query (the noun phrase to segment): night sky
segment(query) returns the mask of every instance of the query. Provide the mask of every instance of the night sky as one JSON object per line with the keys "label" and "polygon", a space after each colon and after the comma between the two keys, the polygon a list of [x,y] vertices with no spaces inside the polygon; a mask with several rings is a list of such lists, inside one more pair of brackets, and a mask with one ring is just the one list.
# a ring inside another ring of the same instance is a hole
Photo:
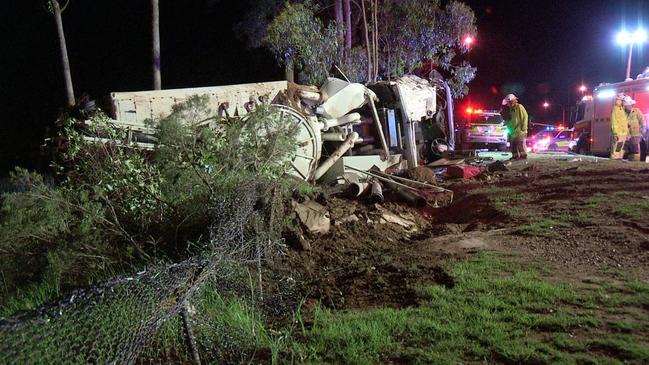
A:
{"label": "night sky", "polygon": [[[559,120],[561,109],[556,107],[547,112],[540,107],[543,100],[568,106],[580,97],[577,87],[583,82],[591,89],[599,83],[620,81],[624,78],[627,51],[615,43],[615,34],[624,25],[631,31],[646,20],[649,9],[640,1],[549,1],[471,0],[466,2],[475,10],[478,20],[478,39],[469,56],[471,63],[478,67],[477,78],[469,86],[471,103],[482,108],[498,108],[504,93],[514,91],[531,114],[539,120]],[[51,125],[64,101],[63,83],[54,21],[38,0],[15,0],[4,2],[0,20],[2,55],[0,59],[0,105],[2,109],[0,124],[0,176],[16,165],[37,167],[38,148],[47,126]],[[160,0],[163,88],[193,87],[275,80],[281,79],[282,73],[269,53],[263,50],[251,50],[235,36],[233,25],[241,20],[255,0],[192,0],[182,1]],[[150,55],[149,0],[72,0],[63,17],[76,96],[86,93],[93,99],[113,91],[146,90],[151,86]],[[634,49],[632,77],[641,72],[649,63],[646,49]],[[465,98],[460,105],[469,103]]]}

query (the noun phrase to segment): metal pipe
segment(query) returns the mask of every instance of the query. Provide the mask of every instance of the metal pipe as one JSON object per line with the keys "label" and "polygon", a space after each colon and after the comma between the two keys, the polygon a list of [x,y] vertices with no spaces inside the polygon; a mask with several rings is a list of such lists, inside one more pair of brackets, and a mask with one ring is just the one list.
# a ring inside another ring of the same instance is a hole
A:
{"label": "metal pipe", "polygon": [[352,132],[346,139],[329,157],[326,161],[319,165],[315,172],[315,180],[319,179],[332,167],[334,163],[338,160],[350,149],[354,146],[355,142],[359,137],[358,133]]}
{"label": "metal pipe", "polygon": [[394,180],[375,174],[372,172],[359,169],[347,165],[343,166],[348,169],[350,169],[376,178],[382,181],[391,182],[408,189],[410,189],[414,191],[417,191],[417,189],[406,185],[401,183],[395,182]]}
{"label": "metal pipe", "polygon": [[375,178],[376,179],[372,179],[371,184],[370,201],[373,203],[383,203],[384,199],[382,188],[382,187],[379,180]]}
{"label": "metal pipe", "polygon": [[450,87],[446,82],[442,80],[443,85],[446,93],[447,100],[448,130],[448,134],[447,139],[450,150],[455,150],[455,131],[454,127],[453,104],[453,100]]}
{"label": "metal pipe", "polygon": [[373,144],[375,141],[375,139],[371,137],[361,137],[354,143],[359,144]]}
{"label": "metal pipe", "polygon": [[404,188],[403,185],[391,180],[386,180],[385,184],[405,200],[411,205],[416,207],[421,208],[425,207],[427,203],[425,199],[410,188]]}
{"label": "metal pipe", "polygon": [[345,168],[347,168],[361,172],[380,180],[385,182],[386,185],[410,204],[416,207],[420,208],[425,207],[427,203],[425,199],[421,196],[416,193],[418,189],[397,182],[388,178],[376,175],[371,172],[358,169],[345,165]]}
{"label": "metal pipe", "polygon": [[351,113],[336,119],[327,119],[322,122],[322,131],[326,131],[331,128],[348,124],[352,124],[356,125],[361,123],[361,119],[360,114],[356,113]]}
{"label": "metal pipe", "polygon": [[331,133],[322,133],[321,135],[322,141],[328,141],[343,142],[345,139],[345,134],[341,132],[333,132]]}
{"label": "metal pipe", "polygon": [[377,127],[380,140],[385,154],[384,158],[387,159],[390,155],[389,150],[383,131],[382,125],[380,120],[378,114],[372,95],[366,94],[368,100],[371,108],[374,120]]}
{"label": "metal pipe", "polygon": [[350,192],[356,197],[360,196],[361,195],[367,190],[370,185],[367,183],[357,182],[359,183],[354,183],[350,185]]}
{"label": "metal pipe", "polygon": [[375,174],[388,178],[403,181],[407,183],[420,186],[424,188],[437,190],[440,191],[445,191],[448,189],[446,189],[426,183],[410,179],[409,179],[394,175],[389,175],[382,172],[376,171],[371,171]]}
{"label": "metal pipe", "polygon": [[352,173],[347,173],[343,175],[343,176],[346,181],[350,184],[350,191],[353,195],[357,197],[361,195],[362,193],[366,191],[369,186],[369,184],[360,181],[360,176],[356,174]]}

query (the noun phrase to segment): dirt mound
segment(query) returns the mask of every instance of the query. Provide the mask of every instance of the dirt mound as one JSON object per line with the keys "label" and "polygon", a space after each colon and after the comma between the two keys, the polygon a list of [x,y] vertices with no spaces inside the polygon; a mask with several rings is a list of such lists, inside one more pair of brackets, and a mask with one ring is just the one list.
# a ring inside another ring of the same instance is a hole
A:
{"label": "dirt mound", "polygon": [[290,272],[303,287],[307,300],[306,307],[320,301],[325,306],[340,309],[382,307],[403,307],[416,305],[416,288],[423,284],[435,283],[449,287],[454,287],[453,278],[448,275],[441,266],[447,259],[461,255],[461,251],[455,252],[439,250],[425,243],[431,233],[431,222],[418,211],[399,204],[366,205],[350,199],[328,198],[325,203],[332,220],[331,231],[326,235],[308,238],[310,250],[293,250],[280,262],[282,270]]}

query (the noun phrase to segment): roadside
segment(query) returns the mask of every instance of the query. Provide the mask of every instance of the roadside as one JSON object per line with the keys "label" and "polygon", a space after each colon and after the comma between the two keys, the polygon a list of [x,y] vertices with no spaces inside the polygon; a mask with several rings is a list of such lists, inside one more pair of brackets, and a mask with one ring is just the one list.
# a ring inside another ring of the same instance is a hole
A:
{"label": "roadside", "polygon": [[[591,159],[569,156],[513,162],[507,171],[472,180],[449,182],[455,193],[455,201],[444,209],[417,211],[397,205],[372,206],[331,197],[325,200],[333,222],[330,234],[311,238],[309,250],[292,251],[281,265],[304,285],[305,301],[299,313],[300,330],[290,329],[295,341],[280,351],[280,358],[319,363],[455,363],[459,362],[534,363],[564,362],[569,363],[646,363],[649,359],[649,219],[649,166],[642,164]],[[380,220],[385,212],[399,216],[413,225]]]}

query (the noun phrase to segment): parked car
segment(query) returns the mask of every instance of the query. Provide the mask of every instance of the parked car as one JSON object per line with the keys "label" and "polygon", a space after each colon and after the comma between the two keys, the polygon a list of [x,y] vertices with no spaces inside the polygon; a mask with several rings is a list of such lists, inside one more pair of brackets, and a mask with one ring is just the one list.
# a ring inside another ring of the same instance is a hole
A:
{"label": "parked car", "polygon": [[526,138],[526,145],[528,152],[535,152],[534,145],[539,141],[541,141],[545,139],[549,139],[553,138],[556,134],[557,132],[552,131],[545,129],[542,130],[537,132],[531,135]]}
{"label": "parked car", "polygon": [[557,132],[553,132],[554,136],[550,135],[543,137],[539,139],[536,139],[532,147],[532,151],[535,152],[551,151],[554,152],[570,152],[577,142],[574,138],[574,133],[572,129],[567,129]]}
{"label": "parked car", "polygon": [[590,132],[583,132],[578,137],[575,145],[572,149],[573,152],[580,154],[590,154],[591,136]]}
{"label": "parked car", "polygon": [[508,146],[508,133],[502,116],[496,111],[484,111],[480,110],[470,114],[468,118],[463,124],[461,136],[461,145],[464,150],[485,148],[489,149],[506,150]]}

